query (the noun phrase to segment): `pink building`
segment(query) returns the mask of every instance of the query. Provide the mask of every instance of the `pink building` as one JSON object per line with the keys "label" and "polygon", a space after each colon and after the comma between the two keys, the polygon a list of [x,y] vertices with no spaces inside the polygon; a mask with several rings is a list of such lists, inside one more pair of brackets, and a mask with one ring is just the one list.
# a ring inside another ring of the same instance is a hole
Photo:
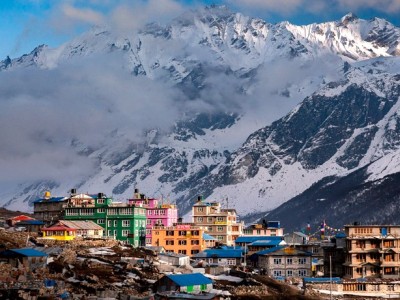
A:
{"label": "pink building", "polygon": [[128,203],[131,205],[141,206],[146,208],[146,215],[147,219],[146,230],[146,245],[152,245],[152,230],[153,226],[163,226],[167,227],[171,226],[178,221],[178,211],[176,205],[170,204],[165,204],[161,202],[157,199],[151,198],[147,198],[144,194],[140,194],[138,189],[135,189],[133,199],[128,199]]}

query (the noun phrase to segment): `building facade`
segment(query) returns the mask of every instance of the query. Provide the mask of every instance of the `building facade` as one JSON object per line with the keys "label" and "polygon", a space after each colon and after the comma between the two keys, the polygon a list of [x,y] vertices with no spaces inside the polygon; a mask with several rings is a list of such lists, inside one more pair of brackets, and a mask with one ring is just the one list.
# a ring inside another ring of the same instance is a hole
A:
{"label": "building facade", "polygon": [[282,277],[286,278],[295,277],[306,277],[310,276],[311,272],[311,253],[306,252],[295,249],[291,247],[277,247],[262,251],[258,253],[258,267],[265,269],[267,275],[277,278]]}
{"label": "building facade", "polygon": [[34,218],[38,220],[42,221],[47,224],[57,221],[61,218],[65,207],[66,207],[68,197],[52,197],[50,192],[46,190],[44,197],[37,200],[33,202],[34,210]]}
{"label": "building facade", "polygon": [[236,238],[243,234],[244,223],[238,221],[238,217],[234,209],[222,209],[220,203],[203,201],[201,196],[199,196],[197,201],[192,208],[192,219],[193,223],[204,228],[206,233],[216,238],[218,243],[230,246],[234,245]]}
{"label": "building facade", "polygon": [[280,225],[280,221],[263,221],[262,223],[258,224],[253,224],[249,226],[243,230],[243,235],[246,236],[283,236],[284,234],[284,230]]}
{"label": "building facade", "polygon": [[346,245],[344,269],[344,278],[372,278],[395,279],[400,278],[400,226],[394,225],[345,225],[346,241]]}
{"label": "building facade", "polygon": [[162,226],[154,226],[152,230],[152,242],[153,246],[161,246],[165,248],[166,252],[173,252],[181,254],[185,254],[191,256],[196,254],[202,251],[206,248],[204,239],[203,238],[203,230],[202,228],[191,223],[177,223],[172,226],[168,227]]}
{"label": "building facade", "polygon": [[130,205],[126,203],[114,202],[112,198],[108,197],[101,192],[96,195],[80,194],[73,195],[67,200],[67,204],[64,210],[63,219],[68,220],[90,220],[104,228],[104,236],[116,239],[135,246],[145,246],[146,212],[145,207]]}
{"label": "building facade", "polygon": [[144,194],[140,194],[138,189],[135,189],[134,197],[128,200],[129,205],[137,206],[146,208],[146,245],[152,245],[152,230],[153,226],[164,226],[169,227],[178,222],[178,210],[176,205],[165,203],[163,203],[157,199],[151,198],[147,198]]}

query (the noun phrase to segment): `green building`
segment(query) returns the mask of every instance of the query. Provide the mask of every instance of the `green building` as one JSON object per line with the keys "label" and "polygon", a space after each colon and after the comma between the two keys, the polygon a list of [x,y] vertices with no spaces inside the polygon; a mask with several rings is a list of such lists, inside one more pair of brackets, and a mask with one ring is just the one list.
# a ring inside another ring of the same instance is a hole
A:
{"label": "green building", "polygon": [[146,222],[146,208],[113,201],[113,199],[108,197],[101,192],[96,195],[78,194],[71,195],[64,209],[63,219],[68,220],[89,220],[93,221],[104,228],[104,236],[113,238],[135,246],[145,246]]}

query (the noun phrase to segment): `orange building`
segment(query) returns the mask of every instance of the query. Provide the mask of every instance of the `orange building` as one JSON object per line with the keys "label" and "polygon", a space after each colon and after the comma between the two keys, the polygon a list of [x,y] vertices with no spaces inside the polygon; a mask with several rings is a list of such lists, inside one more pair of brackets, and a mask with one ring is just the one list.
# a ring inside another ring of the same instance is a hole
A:
{"label": "orange building", "polygon": [[189,255],[190,256],[198,253],[206,249],[206,245],[203,236],[204,231],[200,226],[196,226],[192,223],[176,223],[172,226],[165,227],[163,226],[154,226],[152,230],[152,246],[161,246],[165,248],[166,252],[172,252]]}

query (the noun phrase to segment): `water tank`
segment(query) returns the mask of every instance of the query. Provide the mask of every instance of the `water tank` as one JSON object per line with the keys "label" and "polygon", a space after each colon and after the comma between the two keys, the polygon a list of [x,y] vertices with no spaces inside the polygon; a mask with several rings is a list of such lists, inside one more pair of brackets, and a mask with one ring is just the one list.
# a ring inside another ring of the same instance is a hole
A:
{"label": "water tank", "polygon": [[50,191],[45,191],[44,198],[48,199],[49,197],[50,199],[51,195]]}
{"label": "water tank", "polygon": [[76,189],[74,188],[70,190],[71,195],[75,195],[76,193]]}
{"label": "water tank", "polygon": [[98,193],[98,197],[96,198],[101,199],[104,197],[104,193]]}

